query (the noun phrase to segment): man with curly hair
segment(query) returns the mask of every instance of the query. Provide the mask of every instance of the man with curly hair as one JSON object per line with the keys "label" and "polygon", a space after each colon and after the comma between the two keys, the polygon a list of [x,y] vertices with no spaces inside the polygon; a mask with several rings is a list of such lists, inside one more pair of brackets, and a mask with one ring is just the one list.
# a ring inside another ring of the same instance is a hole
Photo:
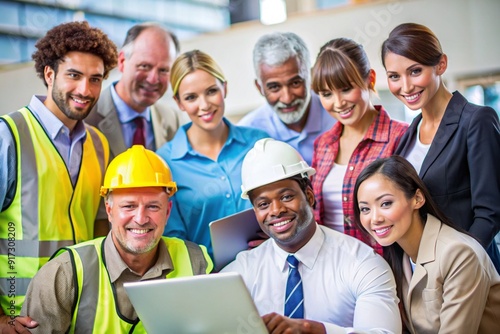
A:
{"label": "man with curly hair", "polygon": [[118,57],[118,69],[122,74],[121,78],[104,89],[98,102],[85,122],[95,126],[105,135],[109,142],[111,158],[118,155],[135,144],[140,144],[154,151],[173,138],[179,127],[188,120],[184,114],[160,101],[168,88],[171,67],[180,50],[177,38],[174,34],[155,22],[145,22],[132,26],[128,31]]}
{"label": "man with curly hair", "polygon": [[29,104],[17,111],[0,117],[0,256],[0,325],[7,323],[31,327],[37,324],[23,317],[13,321],[20,311],[28,285],[37,271],[57,249],[91,239],[98,235],[104,235],[109,229],[103,204],[100,199],[99,192],[109,158],[109,145],[103,134],[83,121],[95,104],[100,94],[102,82],[117,63],[117,50],[115,45],[101,30],[89,26],[88,22],[72,22],[59,25],[50,30],[36,43],[33,58],[37,74],[44,82],[47,88],[47,96],[33,96]]}

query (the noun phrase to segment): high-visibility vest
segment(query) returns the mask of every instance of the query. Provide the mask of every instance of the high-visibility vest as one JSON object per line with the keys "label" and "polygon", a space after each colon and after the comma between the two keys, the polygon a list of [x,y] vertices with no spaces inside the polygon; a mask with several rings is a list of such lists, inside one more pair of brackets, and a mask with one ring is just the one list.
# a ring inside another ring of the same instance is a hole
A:
{"label": "high-visibility vest", "polygon": [[[76,276],[74,278],[75,289],[77,292],[71,326],[68,333],[146,333],[140,319],[128,319],[119,313],[119,309],[116,304],[115,290],[112,285],[102,254],[104,245],[104,236],[90,241],[62,249],[56,256],[68,250]],[[165,243],[172,260],[174,268],[165,278],[171,278],[189,276],[197,274],[208,274],[212,270],[213,265],[205,247],[197,245],[191,242],[175,238],[162,237],[162,241]]]}
{"label": "high-visibility vest", "polygon": [[17,168],[15,196],[7,209],[0,213],[0,303],[5,314],[13,316],[19,314],[30,281],[42,265],[60,248],[94,238],[94,223],[101,199],[99,195],[99,191],[109,159],[109,147],[104,135],[94,128],[86,124],[86,137],[82,149],[82,158],[78,178],[74,187],[67,166],[42,126],[28,108],[2,116],[12,134],[16,147],[16,162]]}

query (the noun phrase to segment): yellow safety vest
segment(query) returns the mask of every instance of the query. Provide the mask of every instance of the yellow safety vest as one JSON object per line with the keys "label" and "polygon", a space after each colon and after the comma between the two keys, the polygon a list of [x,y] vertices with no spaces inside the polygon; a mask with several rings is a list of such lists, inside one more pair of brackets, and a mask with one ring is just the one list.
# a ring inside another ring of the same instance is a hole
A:
{"label": "yellow safety vest", "polygon": [[86,137],[82,149],[82,159],[78,178],[74,188],[67,166],[49,137],[37,119],[27,107],[2,117],[12,134],[16,147],[16,159],[17,169],[15,197],[7,209],[0,213],[0,303],[5,314],[12,316],[19,315],[29,283],[38,270],[59,248],[92,239],[94,235],[94,224],[100,201],[99,191],[109,159],[109,147],[104,135],[94,128],[86,124]]}
{"label": "yellow safety vest", "polygon": [[[68,250],[76,276],[74,278],[75,289],[77,292],[71,326],[68,333],[146,333],[140,319],[128,319],[119,313],[119,309],[116,304],[115,290],[110,280],[105,261],[103,258],[104,236],[87,242],[65,248],[58,252],[56,256]],[[189,276],[200,274],[209,274],[213,267],[212,262],[204,246],[200,246],[188,241],[184,241],[176,238],[162,237],[174,264],[174,270],[168,274],[166,278]],[[85,306],[80,303],[80,301],[84,301]]]}

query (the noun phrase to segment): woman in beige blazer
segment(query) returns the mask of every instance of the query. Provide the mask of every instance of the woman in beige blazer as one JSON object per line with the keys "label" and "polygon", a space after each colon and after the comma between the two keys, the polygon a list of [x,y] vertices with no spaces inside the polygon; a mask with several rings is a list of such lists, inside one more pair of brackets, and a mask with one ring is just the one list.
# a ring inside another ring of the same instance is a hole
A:
{"label": "woman in beige blazer", "polygon": [[404,324],[411,333],[492,333],[500,333],[500,277],[483,247],[472,237],[453,226],[439,210],[412,165],[405,159],[399,156],[393,156],[372,163],[361,173],[356,182],[354,190],[354,207],[356,224],[384,247],[384,256],[391,266],[398,284],[397,291],[404,309],[402,313]]}

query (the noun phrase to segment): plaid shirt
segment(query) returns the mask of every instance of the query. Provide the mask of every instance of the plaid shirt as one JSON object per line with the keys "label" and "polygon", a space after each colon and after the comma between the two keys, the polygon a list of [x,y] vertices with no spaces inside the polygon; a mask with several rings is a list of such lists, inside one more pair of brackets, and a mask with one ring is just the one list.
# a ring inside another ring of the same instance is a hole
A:
{"label": "plaid shirt", "polygon": [[[391,156],[397,147],[402,136],[408,127],[408,124],[392,120],[382,106],[374,106],[379,111],[379,115],[370,126],[367,132],[352,154],[344,178],[342,193],[342,203],[344,215],[344,233],[354,237],[366,243],[372,247],[380,254],[382,254],[382,247],[371,238],[368,240],[366,236],[354,225],[353,192],[357,177],[366,166],[376,159]],[[341,122],[336,122],[332,128],[321,135],[315,140],[312,167],[316,169],[316,174],[313,176],[312,183],[317,202],[315,212],[315,219],[319,224],[323,224],[324,208],[322,189],[324,181],[330,172],[338,153],[341,134],[342,134],[343,126]]]}

